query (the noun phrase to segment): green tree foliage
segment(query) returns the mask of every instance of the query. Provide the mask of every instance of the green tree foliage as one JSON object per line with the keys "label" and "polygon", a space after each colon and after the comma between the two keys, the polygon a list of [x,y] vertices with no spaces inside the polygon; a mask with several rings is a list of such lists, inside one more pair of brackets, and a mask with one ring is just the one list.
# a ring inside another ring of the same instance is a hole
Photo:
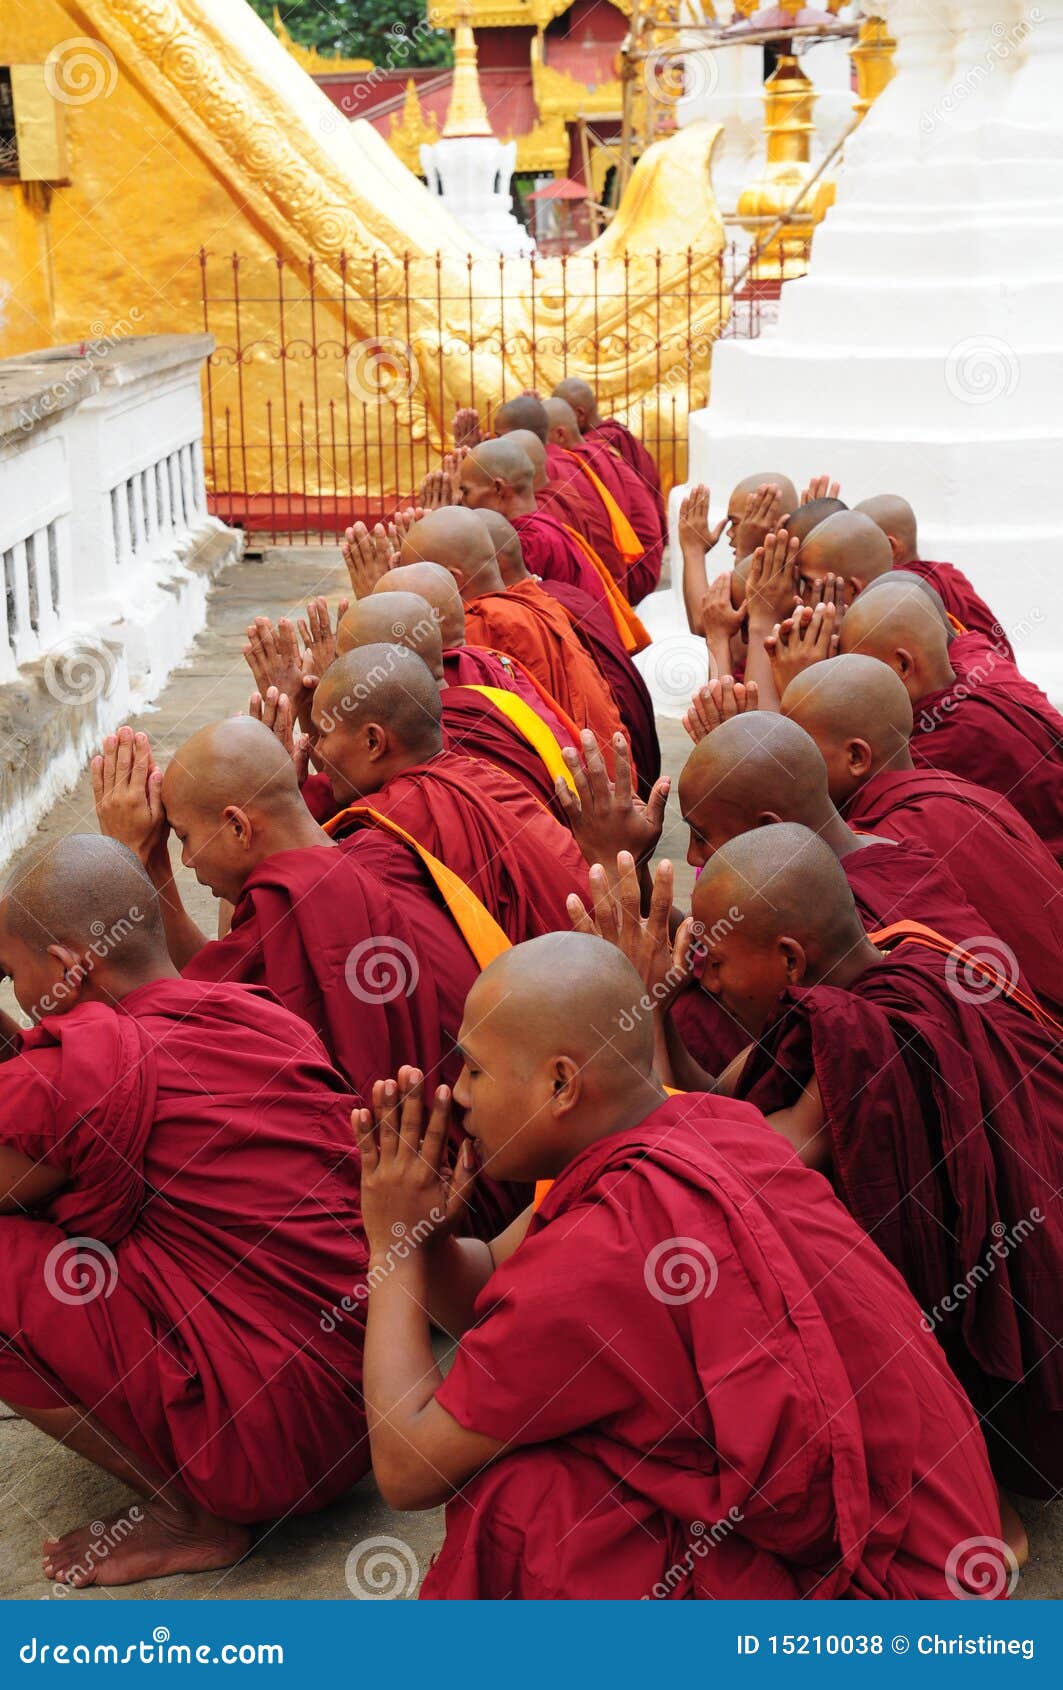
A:
{"label": "green tree foliage", "polygon": [[428,28],[425,0],[248,0],[255,11],[271,25],[275,9],[293,40],[327,55],[371,59],[377,66],[403,68],[451,64],[452,60],[450,33]]}

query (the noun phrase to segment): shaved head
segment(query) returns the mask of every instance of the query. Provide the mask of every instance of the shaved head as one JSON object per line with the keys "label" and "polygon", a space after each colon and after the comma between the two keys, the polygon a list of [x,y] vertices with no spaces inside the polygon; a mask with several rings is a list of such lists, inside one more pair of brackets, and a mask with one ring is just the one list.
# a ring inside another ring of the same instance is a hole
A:
{"label": "shaved head", "polygon": [[594,936],[558,931],[518,945],[499,956],[479,975],[468,996],[459,1040],[465,1065],[454,1096],[466,1112],[465,1123],[487,1172],[502,1179],[552,1178],[588,1145],[610,1133],[639,1124],[664,1098],[653,1072],[653,1019],[639,1007],[645,1002],[643,982],[619,949]]}
{"label": "shaved head", "polygon": [[163,806],[174,819],[189,812],[203,816],[218,816],[232,805],[251,813],[278,814],[302,804],[292,758],[274,735],[263,723],[248,717],[237,717],[201,729],[178,748],[165,772],[162,787]]}
{"label": "shaved head", "polygon": [[898,495],[882,494],[862,501],[854,508],[876,523],[889,540],[895,563],[900,565],[918,558],[917,520],[913,509],[907,500]]}
{"label": "shaved head", "polygon": [[825,763],[813,740],[797,723],[775,713],[756,711],[737,716],[717,727],[696,745],[680,775],[678,790],[681,810],[689,827],[713,852],[726,840],[773,819],[797,822],[818,830],[831,814]]}
{"label": "shaved head", "polygon": [[547,416],[542,401],[533,395],[525,394],[506,402],[497,409],[494,415],[493,423],[496,434],[504,435],[516,430],[528,430],[545,443],[548,430]]}
{"label": "shaved head", "polygon": [[473,462],[484,480],[500,480],[521,491],[530,489],[532,480],[533,468],[531,460],[521,444],[509,434],[498,439],[486,441],[471,450],[466,461]]}
{"label": "shaved head", "polygon": [[580,427],[586,426],[584,419],[588,420],[597,415],[597,400],[593,388],[580,377],[566,377],[554,387],[552,396],[567,402],[580,420]]}
{"label": "shaved head", "polygon": [[545,401],[544,408],[547,416],[548,430],[548,438],[556,441],[567,448],[579,445],[581,435],[578,417],[572,406],[563,398],[553,397]]}
{"label": "shaved head", "polygon": [[702,872],[694,891],[694,910],[709,929],[730,909],[739,912],[731,917],[747,941],[769,946],[785,935],[797,940],[816,963],[806,984],[813,984],[831,966],[864,941],[865,935],[845,873],[835,854],[810,829],[784,822],[743,834],[720,849]]}
{"label": "shaved head", "polygon": [[895,652],[902,646],[940,656],[947,664],[947,638],[940,612],[920,585],[891,580],[882,582],[875,591],[857,599],[841,623],[840,644],[843,653],[856,653],[881,659],[895,668]]}
{"label": "shaved head", "polygon": [[485,524],[494,544],[496,557],[505,587],[528,577],[529,573],[525,565],[520,537],[513,525],[500,513],[487,508],[481,508],[476,511],[477,518]]}
{"label": "shaved head", "polygon": [[510,432],[505,438],[522,449],[532,465],[533,479],[533,488],[537,490],[546,485],[548,479],[547,468],[546,446],[540,438],[529,430],[519,429]]}
{"label": "shaved head", "polygon": [[0,905],[3,932],[37,955],[45,953],[50,945],[60,944],[80,954],[99,946],[106,934],[124,968],[161,964],[160,972],[170,972],[158,895],[137,857],[127,847],[108,837],[74,834],[34,852],[6,878]]}
{"label": "shaved head", "polygon": [[844,502],[835,498],[820,498],[798,506],[787,519],[786,528],[788,533],[803,542],[817,527],[829,517],[848,509]]}
{"label": "shaved head", "polygon": [[[453,575],[463,599],[485,592],[503,590],[491,540],[474,511],[457,506],[448,506],[429,513],[411,527],[403,541],[400,553],[400,566],[428,561],[440,564]],[[463,461],[462,475],[471,459],[471,454]]]}
{"label": "shaved head", "polygon": [[439,683],[443,679],[442,640],[437,620],[426,600],[411,593],[375,591],[372,595],[351,605],[339,624],[336,640],[337,652],[341,655],[363,646],[392,643],[404,646],[422,659]]}
{"label": "shaved head", "polygon": [[798,494],[793,481],[788,477],[777,472],[764,472],[744,477],[732,490],[728,508],[729,514],[741,517],[745,510],[746,503],[750,495],[756,492],[762,485],[771,484],[778,488],[784,513],[788,515],[798,508]]}
{"label": "shaved head", "polygon": [[376,584],[370,597],[380,593],[395,593],[416,595],[430,606],[437,618],[444,648],[461,647],[465,642],[465,615],[460,593],[453,575],[442,564],[425,562],[399,566],[387,572]]}
{"label": "shaved head", "polygon": [[874,657],[851,654],[820,663],[797,675],[786,688],[781,705],[784,716],[800,726],[815,742],[825,762],[832,800],[841,807],[871,777],[883,769],[910,768],[909,741],[913,724],[912,705],[905,686],[894,670]]}
{"label": "shaved head", "polygon": [[374,722],[386,727],[405,751],[438,751],[442,743],[440,726],[442,709],[439,686],[427,665],[415,653],[399,644],[382,643],[353,650],[338,658],[317,685],[314,702],[315,722],[319,714],[355,730]]}
{"label": "shaved head", "polygon": [[869,583],[892,569],[893,557],[888,541],[878,526],[867,516],[855,511],[843,511],[830,516],[816,527],[802,545],[799,555],[799,567],[802,579],[814,589],[822,584],[829,573],[845,582],[845,596],[848,604]]}
{"label": "shaved head", "polygon": [[943,600],[930,581],[914,571],[895,568],[868,584],[864,592],[880,591],[883,586],[895,584],[908,584],[923,592],[937,612],[950,640],[955,637],[955,629],[950,619]]}

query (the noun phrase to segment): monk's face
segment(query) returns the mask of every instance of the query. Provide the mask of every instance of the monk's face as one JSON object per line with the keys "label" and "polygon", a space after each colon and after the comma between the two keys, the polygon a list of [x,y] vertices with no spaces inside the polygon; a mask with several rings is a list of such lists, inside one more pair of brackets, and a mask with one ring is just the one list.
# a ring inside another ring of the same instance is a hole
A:
{"label": "monk's face", "polygon": [[194,872],[199,883],[207,887],[214,896],[236,903],[242,894],[244,882],[254,862],[250,855],[250,823],[245,813],[232,805],[221,812],[207,811],[198,806],[186,784],[170,777],[169,770],[163,788],[163,799],[171,829],[181,846],[181,863]]}
{"label": "monk's face", "polygon": [[462,461],[459,477],[459,496],[461,504],[473,510],[486,508],[502,512],[504,503],[501,485],[496,479],[485,476],[470,454]]}
{"label": "monk's face", "polygon": [[[798,555],[799,575],[799,588],[804,604],[813,606],[819,602],[828,575],[837,574],[839,559],[832,553],[827,553],[810,538],[801,549]],[[846,606],[851,603],[864,584],[857,576],[844,581],[843,589]]]}
{"label": "monk's face", "polygon": [[687,860],[692,867],[701,868],[709,861],[714,853],[753,825],[748,818],[734,810],[732,806],[708,794],[695,791],[680,781],[679,798],[684,820],[689,830]]}
{"label": "monk's face", "polygon": [[716,1000],[752,1039],[759,1038],[769,1021],[779,996],[787,987],[801,983],[795,972],[791,940],[766,941],[763,934],[755,935],[744,929],[740,905],[713,887],[700,882],[695,886],[691,912],[704,929],[701,939],[705,960],[699,979],[700,987]]}
{"label": "monk's face", "polygon": [[453,1094],[455,1103],[465,1112],[465,1130],[474,1145],[479,1166],[493,1178],[526,1182],[555,1176],[571,1157],[571,1134],[567,1127],[568,1116],[556,1113],[557,1095],[563,1079],[546,1056],[540,1060],[527,1046],[534,1041],[515,1037],[513,1028],[503,1023],[504,994],[490,980],[470,990],[458,1039],[464,1064]]}
{"label": "monk's face", "polygon": [[312,712],[315,762],[328,779],[334,801],[340,805],[347,805],[364,795],[379,790],[383,782],[374,727],[364,724],[357,725],[336,708],[336,701],[322,705],[315,696]]}

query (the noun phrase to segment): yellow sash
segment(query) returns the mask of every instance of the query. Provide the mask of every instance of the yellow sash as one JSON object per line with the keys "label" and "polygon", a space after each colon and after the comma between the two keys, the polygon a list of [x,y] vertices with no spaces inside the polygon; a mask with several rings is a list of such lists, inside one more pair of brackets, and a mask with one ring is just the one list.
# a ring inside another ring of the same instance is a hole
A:
{"label": "yellow sash", "polygon": [[457,875],[398,824],[366,805],[352,805],[325,823],[324,830],[331,836],[352,818],[366,820],[398,837],[415,851],[425,866],[481,970],[512,946],[507,936],[478,897]]}
{"label": "yellow sash", "polygon": [[604,562],[583,535],[566,523],[561,523],[566,531],[577,544],[602,581],[611,616],[625,650],[629,655],[641,651],[651,644],[651,637],[619,584],[612,575]]}
{"label": "yellow sash", "polygon": [[575,782],[563,758],[561,748],[549,727],[519,695],[493,686],[475,684],[464,688],[485,696],[508,718],[538,755],[553,780],[563,779],[572,791],[576,791]]}

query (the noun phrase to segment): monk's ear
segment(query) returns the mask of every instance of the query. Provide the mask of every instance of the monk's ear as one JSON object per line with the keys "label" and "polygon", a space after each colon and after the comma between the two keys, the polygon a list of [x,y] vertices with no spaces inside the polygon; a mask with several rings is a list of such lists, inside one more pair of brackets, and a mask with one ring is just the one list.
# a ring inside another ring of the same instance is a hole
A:
{"label": "monk's ear", "polygon": [[785,967],[787,986],[792,988],[800,986],[804,981],[807,965],[807,958],[804,948],[798,940],[784,936],[779,939],[779,950]]}
{"label": "monk's ear", "polygon": [[848,742],[846,748],[847,762],[850,773],[856,777],[862,778],[868,775],[871,771],[873,763],[873,754],[869,743],[860,739],[853,739]]}
{"label": "monk's ear", "polygon": [[85,981],[91,971],[91,960],[88,955],[61,943],[56,943],[47,947],[47,954],[54,962],[60,972],[60,977],[53,988],[43,996],[37,1011],[42,1015],[73,1007],[78,1000]]}
{"label": "monk's ear", "polygon": [[769,810],[762,810],[757,815],[754,824],[755,827],[763,827],[781,824],[782,819],[778,813]]}
{"label": "monk's ear", "polygon": [[371,722],[367,724],[364,730],[365,736],[365,750],[372,760],[378,760],[386,754],[389,748],[389,742],[386,730],[379,724]]}
{"label": "monk's ear", "polygon": [[849,579],[844,588],[846,604],[851,605],[858,594],[862,592],[867,584],[866,579],[855,575]]}
{"label": "monk's ear", "polygon": [[903,681],[908,681],[916,672],[916,663],[913,653],[906,648],[897,648],[894,655],[897,671]]}
{"label": "monk's ear", "polygon": [[582,1089],[580,1065],[569,1058],[561,1056],[554,1059],[551,1066],[552,1102],[552,1111],[555,1117],[569,1113],[578,1103]]}
{"label": "monk's ear", "polygon": [[906,559],[905,549],[901,542],[895,535],[887,533],[887,537],[892,553],[895,567],[901,565]]}
{"label": "monk's ear", "polygon": [[250,847],[253,831],[251,822],[247,812],[236,806],[230,805],[223,810],[222,821],[232,840],[245,850]]}

